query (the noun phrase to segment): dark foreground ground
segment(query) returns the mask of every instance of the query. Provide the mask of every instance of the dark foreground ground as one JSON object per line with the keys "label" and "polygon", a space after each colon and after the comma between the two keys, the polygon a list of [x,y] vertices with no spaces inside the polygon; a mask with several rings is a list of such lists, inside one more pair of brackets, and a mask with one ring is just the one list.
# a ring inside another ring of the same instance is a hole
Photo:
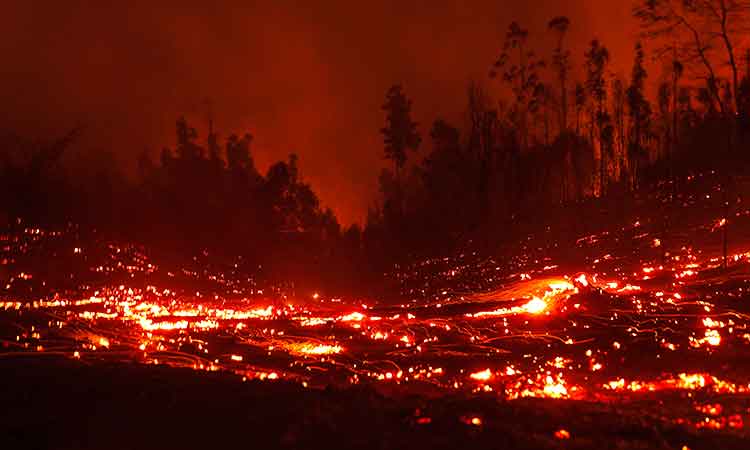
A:
{"label": "dark foreground ground", "polygon": [[[699,434],[631,411],[615,410],[607,405],[545,399],[499,402],[496,397],[403,397],[396,394],[383,395],[367,387],[315,390],[284,382],[243,382],[236,377],[218,373],[207,375],[188,370],[130,365],[90,366],[67,360],[14,357],[0,360],[0,449],[204,449],[273,448],[306,449],[356,448],[369,449],[612,448],[747,449],[750,443],[734,436],[704,431]],[[570,439],[555,438],[555,431],[564,429],[570,433]],[[471,418],[480,418],[481,425],[471,424]]]}

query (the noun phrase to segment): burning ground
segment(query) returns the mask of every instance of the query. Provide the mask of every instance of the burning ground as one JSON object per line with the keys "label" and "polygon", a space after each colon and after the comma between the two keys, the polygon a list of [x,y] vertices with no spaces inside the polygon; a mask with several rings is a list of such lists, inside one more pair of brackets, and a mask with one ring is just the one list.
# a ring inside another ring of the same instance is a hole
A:
{"label": "burning ground", "polygon": [[[267,446],[316,447],[337,432],[342,446],[387,448],[476,446],[579,447],[627,447],[701,448],[718,441],[726,447],[745,448],[750,421],[750,306],[750,236],[743,236],[750,215],[738,205],[727,218],[716,208],[710,183],[697,183],[674,200],[669,234],[659,214],[651,214],[665,198],[653,193],[625,224],[562,241],[552,240],[553,231],[543,231],[503,250],[501,259],[476,250],[401,267],[386,276],[402,288],[398,301],[295,292],[289,284],[271,283],[237,261],[208,263],[207,253],[185,266],[167,267],[139,246],[85,238],[74,228],[61,231],[21,228],[3,235],[1,260],[8,279],[0,301],[3,383],[9,401],[3,419],[6,435],[19,446],[34,434],[38,447],[93,448],[122,433],[142,447],[239,442],[245,426]],[[66,426],[77,423],[75,417],[61,418],[69,409],[95,425],[74,434]],[[725,269],[720,238],[728,223],[733,236]],[[193,422],[213,431],[194,440],[183,430]],[[132,430],[134,420],[146,429]]]}

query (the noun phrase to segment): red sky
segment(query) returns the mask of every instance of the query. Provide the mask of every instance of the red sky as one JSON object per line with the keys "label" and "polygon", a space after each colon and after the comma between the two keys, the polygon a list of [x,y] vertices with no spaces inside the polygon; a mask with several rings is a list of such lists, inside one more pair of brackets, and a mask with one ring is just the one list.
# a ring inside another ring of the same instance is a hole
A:
{"label": "red sky", "polygon": [[[596,36],[612,51],[614,71],[626,72],[631,65],[636,26],[630,16],[631,1],[531,0],[414,1],[382,0],[370,2],[269,0],[264,2],[148,1],[107,2],[30,0],[3,5],[0,76],[1,128],[34,137],[56,132],[82,122],[87,129],[82,145],[112,148],[125,167],[133,167],[136,154],[146,147],[155,152],[174,143],[174,120],[184,113],[204,135],[209,98],[219,133],[250,131],[256,138],[253,155],[260,170],[293,152],[299,154],[303,177],[312,184],[326,206],[331,206],[344,224],[362,220],[377,191],[377,174],[383,165],[381,136],[383,96],[390,85],[401,82],[414,103],[414,113],[425,138],[434,119],[441,116],[460,126],[468,81],[475,79],[493,85],[486,75],[502,44],[503,32],[514,19],[534,33],[544,36],[548,19],[559,14],[571,17],[575,62],[579,64],[585,43]],[[541,44],[538,52],[544,56],[550,50]]]}

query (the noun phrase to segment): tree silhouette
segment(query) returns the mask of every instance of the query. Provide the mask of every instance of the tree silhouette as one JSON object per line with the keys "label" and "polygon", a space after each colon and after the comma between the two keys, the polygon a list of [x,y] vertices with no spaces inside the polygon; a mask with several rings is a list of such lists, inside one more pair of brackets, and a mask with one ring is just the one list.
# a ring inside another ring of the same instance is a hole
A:
{"label": "tree silhouette", "polygon": [[570,51],[564,47],[564,43],[565,37],[570,26],[570,20],[564,16],[557,16],[548,22],[548,28],[557,34],[557,43],[553,51],[552,64],[556,71],[557,78],[560,86],[560,128],[561,132],[567,130],[568,124],[567,117],[568,111],[567,92],[567,81],[571,67],[570,60]]}
{"label": "tree silhouette", "polygon": [[148,151],[145,148],[138,156],[137,160],[137,164],[139,175],[142,180],[147,178],[151,175],[155,168],[154,164]]}
{"label": "tree silhouette", "polygon": [[611,119],[605,107],[607,95],[605,73],[610,57],[608,49],[601,44],[597,39],[591,41],[589,49],[585,52],[586,70],[586,87],[591,98],[595,103],[595,114],[593,120],[598,131],[600,168],[599,183],[599,193],[603,193],[606,187],[607,152],[611,152],[611,147],[613,135],[611,127]]}
{"label": "tree silhouette", "polygon": [[221,148],[219,142],[218,135],[215,131],[213,127],[213,120],[209,118],[209,128],[207,138],[207,145],[210,161],[218,168],[223,168],[223,161],[221,155]]}
{"label": "tree silhouette", "polygon": [[249,173],[256,173],[256,171],[250,151],[250,146],[253,140],[253,135],[246,133],[240,137],[235,134],[230,135],[226,143],[227,164],[229,169],[233,171],[239,171]]}
{"label": "tree silhouette", "polygon": [[181,116],[176,123],[176,131],[177,143],[176,152],[179,159],[188,161],[198,159],[201,155],[201,149],[194,143],[198,136],[195,128],[189,126],[185,118]]}
{"label": "tree silhouette", "polygon": [[615,147],[616,153],[615,162],[615,180],[619,182],[625,176],[628,166],[627,151],[625,145],[627,139],[625,129],[626,92],[625,82],[621,77],[616,77],[612,82],[611,86],[612,98],[612,112],[616,138],[616,143]]}
{"label": "tree silhouette", "polygon": [[489,192],[491,181],[493,158],[496,148],[496,131],[498,119],[498,111],[491,106],[491,99],[480,83],[471,82],[467,91],[468,103],[468,114],[470,122],[468,149],[478,163],[478,173],[476,187],[482,216],[488,216],[490,207],[489,202]]}
{"label": "tree silhouette", "polygon": [[650,127],[651,107],[644,94],[645,82],[647,75],[644,65],[644,53],[641,44],[637,43],[635,47],[635,56],[634,63],[631,75],[631,81],[626,91],[630,127],[629,146],[628,150],[629,158],[633,164],[631,184],[635,182],[639,166],[638,161],[644,158],[646,149],[645,138]]}
{"label": "tree silhouette", "polygon": [[459,130],[440,118],[434,122],[430,134],[432,142],[432,150],[423,163],[423,174],[425,186],[431,198],[435,202],[434,209],[441,212],[440,217],[448,221],[452,219],[444,214],[451,209],[460,205],[462,192],[466,191],[467,174],[465,172],[468,167],[462,153]]}
{"label": "tree silhouette", "polygon": [[498,71],[502,71],[501,76],[502,80],[510,85],[515,97],[515,114],[517,118],[517,125],[520,135],[520,141],[524,149],[528,147],[528,114],[537,100],[536,96],[541,93],[539,87],[540,81],[538,70],[545,65],[544,61],[538,60],[534,52],[528,49],[527,45],[528,35],[528,30],[521,28],[517,22],[511,22],[506,33],[502,52],[494,64],[489,76],[493,78],[497,76]]}
{"label": "tree silhouette", "polygon": [[417,124],[411,120],[411,102],[404,93],[400,85],[393,85],[386,94],[386,101],[382,107],[386,114],[386,126],[380,130],[384,138],[385,152],[385,158],[393,161],[396,179],[400,181],[400,173],[407,160],[407,150],[416,151],[421,143],[421,138],[417,130]]}
{"label": "tree silhouette", "polygon": [[[722,101],[717,67],[723,64],[730,66],[732,78],[728,93],[730,110],[739,111],[738,92],[740,79],[738,63],[738,42],[741,38],[741,33],[747,31],[747,24],[750,19],[750,2],[743,0],[640,0],[633,11],[634,16],[639,20],[645,37],[662,42],[662,52],[674,50],[679,54],[679,59],[702,68],[703,73],[702,77],[706,82],[707,92],[719,106],[723,115],[728,115],[727,102]],[[717,47],[721,47],[724,55],[719,64],[715,60]]]}
{"label": "tree silhouette", "polygon": [[746,70],[738,88],[738,113],[740,128],[744,135],[745,139],[747,139],[750,132],[750,49],[746,50],[745,60]]}
{"label": "tree silhouette", "polygon": [[684,67],[677,54],[676,49],[673,50],[673,58],[670,66],[672,100],[671,112],[672,118],[670,142],[669,152],[670,168],[674,164],[675,148],[677,144],[678,136],[679,113],[678,109],[679,97],[679,82],[684,72]]}
{"label": "tree silhouette", "polygon": [[582,83],[576,83],[574,91],[575,102],[576,116],[576,135],[581,135],[581,116],[585,110],[587,99],[585,87]]}

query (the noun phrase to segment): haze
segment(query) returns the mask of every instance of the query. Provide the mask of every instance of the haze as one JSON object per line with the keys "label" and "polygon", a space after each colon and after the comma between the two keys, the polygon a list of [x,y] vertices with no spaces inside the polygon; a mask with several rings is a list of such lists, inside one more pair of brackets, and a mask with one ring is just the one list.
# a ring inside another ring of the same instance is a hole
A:
{"label": "haze", "polygon": [[502,37],[509,22],[516,19],[534,34],[546,35],[546,22],[555,15],[567,15],[572,21],[571,37],[578,66],[585,43],[597,36],[612,50],[614,70],[625,70],[631,65],[634,23],[630,16],[631,1],[477,1],[383,2],[315,1],[221,2],[220,6],[204,2],[120,2],[116,5],[80,1],[58,2],[30,1],[5,4],[2,19],[0,86],[3,116],[0,129],[35,137],[55,134],[81,123],[87,128],[80,146],[113,149],[124,169],[132,174],[137,153],[147,147],[155,157],[163,146],[174,146],[174,121],[183,113],[198,129],[203,141],[209,111],[221,135],[249,131],[256,137],[252,153],[260,170],[294,151],[299,155],[304,176],[343,223],[362,222],[377,189],[377,175],[383,162],[381,136],[383,96],[389,85],[401,82],[414,103],[414,112],[424,138],[428,135],[430,123],[439,116],[461,125],[467,84],[472,78],[496,86],[486,75],[502,44]]}

